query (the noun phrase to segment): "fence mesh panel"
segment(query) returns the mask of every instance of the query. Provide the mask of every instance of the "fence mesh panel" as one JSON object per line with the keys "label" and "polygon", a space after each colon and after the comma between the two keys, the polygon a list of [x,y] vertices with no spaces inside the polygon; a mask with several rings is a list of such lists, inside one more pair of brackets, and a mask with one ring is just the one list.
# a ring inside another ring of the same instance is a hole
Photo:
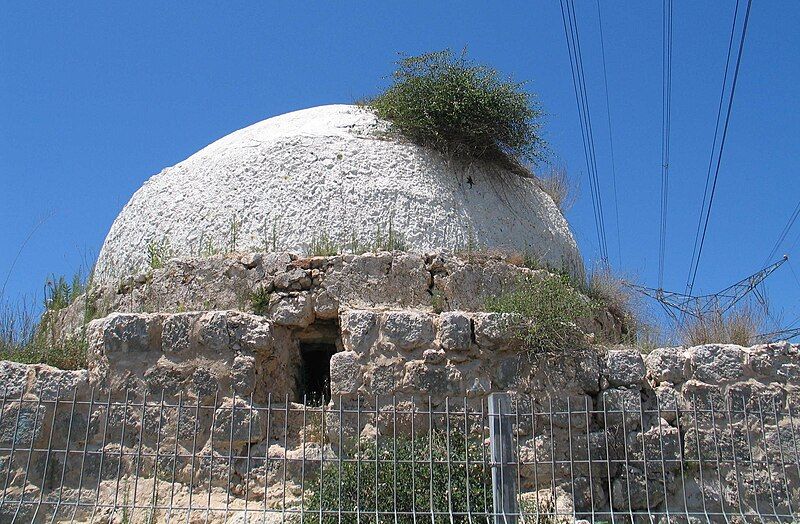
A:
{"label": "fence mesh panel", "polygon": [[[515,394],[499,413],[488,398],[336,398],[324,407],[296,403],[286,396],[267,396],[259,401],[213,392],[204,399],[142,395],[129,391],[80,395],[73,391],[41,391],[38,397],[4,394],[0,400],[0,522],[294,522],[301,523],[538,522],[792,522],[800,511],[800,467],[795,399],[784,396],[703,395],[690,398],[632,395],[587,397],[530,397]],[[490,431],[494,418],[502,419],[505,445]]]}

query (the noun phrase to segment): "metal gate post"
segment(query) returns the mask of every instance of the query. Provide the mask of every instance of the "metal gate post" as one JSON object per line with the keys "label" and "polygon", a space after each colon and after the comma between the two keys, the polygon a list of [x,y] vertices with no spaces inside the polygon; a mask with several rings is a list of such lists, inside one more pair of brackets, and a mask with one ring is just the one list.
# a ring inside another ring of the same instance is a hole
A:
{"label": "metal gate post", "polygon": [[512,438],[511,401],[508,393],[492,393],[489,397],[489,430],[491,457],[493,500],[494,524],[516,524],[519,516],[517,495],[517,463],[515,458]]}

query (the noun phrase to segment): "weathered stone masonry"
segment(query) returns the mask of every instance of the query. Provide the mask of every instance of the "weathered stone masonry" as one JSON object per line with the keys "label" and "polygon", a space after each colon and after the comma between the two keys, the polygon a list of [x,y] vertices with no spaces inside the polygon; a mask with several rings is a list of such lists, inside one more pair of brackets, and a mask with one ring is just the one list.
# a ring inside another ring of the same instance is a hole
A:
{"label": "weathered stone masonry", "polygon": [[[188,457],[190,440],[197,455],[216,456],[215,446],[231,444],[234,453],[254,457],[336,457],[336,424],[329,425],[329,439],[317,435],[312,442],[297,415],[286,419],[287,435],[268,428],[264,413],[249,407],[302,407],[304,347],[330,347],[330,411],[342,406],[443,406],[447,397],[478,407],[490,392],[510,391],[519,411],[533,414],[517,425],[523,492],[555,489],[561,500],[584,512],[589,503],[618,510],[656,508],[686,496],[691,504],[737,507],[740,492],[758,495],[798,499],[798,471],[780,467],[777,455],[795,430],[776,415],[798,409],[797,389],[800,384],[800,347],[783,343],[746,348],[728,345],[662,348],[644,355],[637,349],[596,347],[552,353],[528,351],[515,341],[512,318],[480,311],[488,293],[507,285],[520,275],[540,274],[496,260],[466,261],[444,255],[387,254],[300,259],[285,254],[171,262],[164,268],[97,292],[90,299],[101,309],[117,311],[88,323],[89,367],[87,371],[62,371],[46,367],[0,362],[0,376],[8,394],[27,401],[5,403],[0,421],[0,447],[32,439],[46,447],[52,425],[69,426],[63,406],[53,423],[52,404],[31,402],[38,398],[136,400],[144,397],[211,406],[196,416],[175,409],[158,412],[157,406],[124,414],[126,435],[119,434],[123,413],[98,403],[90,414],[84,409],[73,416],[73,445],[106,450],[113,459],[117,450],[176,445]],[[272,500],[269,486],[283,481],[261,461],[230,463],[235,485],[253,481],[245,493]],[[707,471],[703,484],[682,485],[675,481],[681,470],[712,452],[729,459]],[[208,472],[182,458],[175,466],[177,482],[201,481]],[[708,409],[731,404],[761,417],[727,421],[708,414]],[[358,425],[351,420],[347,431],[353,434],[391,433],[386,419]],[[247,312],[249,292],[267,289],[268,305],[265,316]],[[753,477],[742,476],[731,460],[734,455],[739,461],[763,460],[769,466]],[[585,453],[598,465],[535,469],[531,464],[567,463]],[[612,316],[585,320],[602,337],[616,332]],[[757,434],[773,448],[747,446],[745,436]],[[434,290],[442,295],[447,311],[436,312],[431,302]],[[96,455],[90,455],[85,475],[100,474]],[[14,464],[11,486],[20,481],[24,464]],[[40,486],[42,467],[28,472],[28,480]],[[593,416],[568,414],[566,408],[594,411]],[[77,482],[78,473],[67,467],[66,483]],[[215,485],[224,486],[225,475],[212,475]],[[298,482],[300,471],[291,470],[287,481]],[[77,303],[67,315],[79,316]],[[224,467],[226,463],[211,461],[209,467]],[[534,414],[554,411],[552,418]],[[652,456],[664,467],[652,467]],[[168,441],[153,441],[162,433]]]}

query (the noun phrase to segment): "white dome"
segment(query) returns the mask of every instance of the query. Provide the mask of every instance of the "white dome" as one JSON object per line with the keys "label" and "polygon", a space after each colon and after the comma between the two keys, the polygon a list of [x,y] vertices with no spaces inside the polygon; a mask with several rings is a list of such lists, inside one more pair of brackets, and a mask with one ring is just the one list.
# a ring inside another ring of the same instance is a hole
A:
{"label": "white dome", "polygon": [[579,276],[583,270],[577,247],[566,221],[550,198],[531,180],[508,173],[487,173],[477,164],[467,168],[446,161],[441,155],[419,146],[389,138],[384,131],[388,125],[363,108],[347,105],[329,105],[298,111],[271,118],[228,135],[149,179],[133,196],[112,225],[100,253],[95,277],[104,282],[149,269],[149,249],[171,256],[194,256],[230,249],[234,236],[236,251],[280,250],[308,253],[313,240],[327,239],[347,252],[355,239],[362,246],[374,244],[379,228],[385,237],[389,226],[409,250],[461,250],[469,246],[536,255],[549,264]]}

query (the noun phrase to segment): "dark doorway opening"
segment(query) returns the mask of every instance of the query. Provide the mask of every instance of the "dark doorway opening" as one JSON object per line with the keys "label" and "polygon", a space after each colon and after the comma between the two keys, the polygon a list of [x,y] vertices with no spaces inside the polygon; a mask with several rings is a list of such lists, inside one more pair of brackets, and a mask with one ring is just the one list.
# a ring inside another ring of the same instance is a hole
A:
{"label": "dark doorway opening", "polygon": [[301,361],[299,383],[299,400],[304,402],[308,405],[318,406],[327,403],[330,399],[330,361],[332,356],[336,351],[336,344],[313,342],[300,342],[300,349]]}

